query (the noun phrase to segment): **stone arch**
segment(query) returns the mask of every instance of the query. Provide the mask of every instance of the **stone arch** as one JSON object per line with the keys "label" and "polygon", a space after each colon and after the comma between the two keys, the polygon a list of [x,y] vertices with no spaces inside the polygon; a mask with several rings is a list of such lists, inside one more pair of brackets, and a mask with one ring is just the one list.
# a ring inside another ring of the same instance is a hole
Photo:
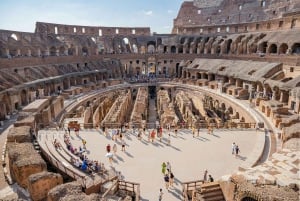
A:
{"label": "stone arch", "polygon": [[10,38],[15,39],[13,40],[18,41],[20,39],[18,35],[14,33],[13,32],[10,36]]}
{"label": "stone arch", "polygon": [[122,40],[125,47],[125,52],[131,53],[131,45],[129,40],[126,36],[125,38],[122,39],[124,40]]}
{"label": "stone arch", "polygon": [[147,53],[155,53],[156,48],[156,44],[155,41],[149,41],[147,44]]}
{"label": "stone arch", "polygon": [[247,197],[249,196],[242,198],[241,201],[256,201],[258,200],[251,197]]}
{"label": "stone arch", "polygon": [[76,50],[73,44],[72,43],[68,49],[68,55],[75,55],[76,54]]}
{"label": "stone arch", "polygon": [[183,71],[183,78],[187,78],[187,72],[185,71]]}
{"label": "stone arch", "polygon": [[229,114],[233,115],[233,109],[230,105],[230,107],[227,108],[229,109],[227,109],[229,113]]}
{"label": "stone arch", "polygon": [[27,105],[28,101],[27,100],[27,92],[24,88],[21,92],[20,96],[21,100],[21,105],[23,106]]}
{"label": "stone arch", "polygon": [[266,53],[268,44],[269,43],[265,41],[265,42],[260,43],[258,49],[260,52],[261,53]]}
{"label": "stone arch", "polygon": [[201,79],[201,73],[199,72],[197,72],[196,77],[197,79]]}
{"label": "stone arch", "polygon": [[6,94],[5,93],[0,102],[0,120],[5,120],[7,114],[8,115],[11,111],[11,101],[8,95]]}
{"label": "stone arch", "polygon": [[300,43],[295,43],[293,44],[291,50],[292,48],[292,53],[295,54],[300,54]]}
{"label": "stone arch", "polygon": [[225,103],[221,103],[221,107],[222,111],[226,111],[226,107]]}
{"label": "stone arch", "polygon": [[189,71],[187,74],[188,79],[189,78],[191,78],[191,73]]}
{"label": "stone arch", "polygon": [[300,87],[300,83],[299,81],[296,85],[296,87]]}
{"label": "stone arch", "polygon": [[53,46],[51,48],[50,46],[49,52],[50,56],[56,56],[56,48],[57,47]]}
{"label": "stone arch", "polygon": [[288,49],[288,45],[285,43],[284,43],[280,45],[279,48],[279,54],[286,54]]}
{"label": "stone arch", "polygon": [[64,54],[65,56],[65,47],[63,46],[62,45],[59,49],[59,55],[63,56]]}
{"label": "stone arch", "polygon": [[275,44],[271,44],[268,49],[268,53],[272,54],[276,54],[277,52],[277,45]]}
{"label": "stone arch", "polygon": [[171,53],[176,53],[176,46],[171,46]]}
{"label": "stone arch", "polygon": [[235,114],[235,118],[237,119],[241,119],[240,118],[239,112],[236,112]]}
{"label": "stone arch", "polygon": [[83,47],[82,48],[82,55],[85,56],[89,54],[88,48],[85,46]]}

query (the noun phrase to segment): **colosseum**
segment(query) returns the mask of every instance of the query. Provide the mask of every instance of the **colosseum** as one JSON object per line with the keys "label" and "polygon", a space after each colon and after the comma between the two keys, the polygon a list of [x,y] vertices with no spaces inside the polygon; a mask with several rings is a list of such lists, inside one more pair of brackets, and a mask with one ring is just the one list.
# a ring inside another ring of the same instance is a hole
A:
{"label": "colosseum", "polygon": [[152,33],[150,27],[116,27],[72,25],[37,22],[33,33],[10,30],[0,30],[0,145],[3,150],[0,171],[0,200],[41,200],[54,201],[67,200],[134,201],[175,200],[196,201],[298,201],[300,180],[300,6],[300,0],[196,0],[183,2],[173,23],[172,32],[167,34]]}

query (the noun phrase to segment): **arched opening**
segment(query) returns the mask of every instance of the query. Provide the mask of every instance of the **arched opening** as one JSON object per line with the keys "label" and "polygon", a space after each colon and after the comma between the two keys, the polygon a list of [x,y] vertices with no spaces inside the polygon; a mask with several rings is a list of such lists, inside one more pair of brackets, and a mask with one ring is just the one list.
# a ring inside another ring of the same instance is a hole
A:
{"label": "arched opening", "polygon": [[156,45],[154,41],[151,41],[147,43],[147,53],[155,53],[156,46],[154,45]]}
{"label": "arched opening", "polygon": [[69,49],[68,47],[68,55],[75,55],[76,53],[76,51],[73,45],[73,43]]}
{"label": "arched opening", "polygon": [[191,78],[191,73],[189,71],[187,77],[190,78]]}
{"label": "arched opening", "polygon": [[125,52],[126,52],[130,53],[131,51],[131,47],[130,42],[128,38],[123,38],[123,43],[125,46]]}
{"label": "arched opening", "polygon": [[259,49],[260,53],[266,53],[268,43],[266,42],[264,42],[259,45]]}
{"label": "arched opening", "polygon": [[276,54],[277,52],[277,45],[276,44],[271,44],[269,47],[269,49],[268,53],[272,54]]}
{"label": "arched opening", "polygon": [[197,74],[197,79],[201,79],[201,73],[199,71]]}
{"label": "arched opening", "polygon": [[138,48],[136,44],[133,44],[132,47],[134,53],[138,53]]}
{"label": "arched opening", "polygon": [[183,53],[183,46],[181,44],[178,48],[178,53]]}
{"label": "arched opening", "polygon": [[59,55],[63,56],[64,54],[65,56],[65,47],[63,46],[62,45],[59,49]]}
{"label": "arched opening", "polygon": [[176,53],[176,46],[171,46],[171,53]]}
{"label": "arched opening", "polygon": [[168,74],[168,69],[165,65],[165,67],[163,67],[163,73],[166,77]]}
{"label": "arched opening", "polygon": [[231,50],[232,39],[230,39],[227,41],[226,50],[226,54],[227,54],[231,53],[230,49]]}
{"label": "arched opening", "polygon": [[295,54],[300,54],[300,43],[295,43],[294,45],[293,43],[292,49],[292,53]]}
{"label": "arched opening", "polygon": [[141,68],[140,67],[136,67],[136,75],[139,76],[141,72]]}
{"label": "arched opening", "polygon": [[82,47],[82,55],[84,56],[88,55],[88,48],[86,47]]}
{"label": "arched opening", "polygon": [[251,197],[245,197],[240,201],[257,201],[257,200]]}
{"label": "arched opening", "polygon": [[286,54],[288,49],[288,45],[285,43],[284,43],[280,45],[279,50],[279,54]]}
{"label": "arched opening", "polygon": [[13,35],[12,33],[10,37],[17,41],[18,41],[18,38],[16,34],[14,32]]}
{"label": "arched opening", "polygon": [[187,74],[185,70],[183,73],[183,78],[186,78],[187,76]]}
{"label": "arched opening", "polygon": [[56,47],[52,46],[49,51],[50,51],[49,54],[50,52],[50,56],[56,56]]}
{"label": "arched opening", "polygon": [[24,88],[21,92],[21,105],[23,106],[27,105],[27,93],[25,89]]}

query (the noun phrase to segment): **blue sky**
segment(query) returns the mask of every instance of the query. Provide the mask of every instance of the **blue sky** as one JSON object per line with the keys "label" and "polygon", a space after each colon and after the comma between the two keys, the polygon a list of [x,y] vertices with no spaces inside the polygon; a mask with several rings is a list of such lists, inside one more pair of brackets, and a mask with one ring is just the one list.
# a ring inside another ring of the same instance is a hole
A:
{"label": "blue sky", "polygon": [[0,29],[20,31],[30,32],[34,32],[35,24],[36,21],[62,24],[96,26],[137,26],[150,27],[152,32],[163,33],[170,33],[173,25],[173,19],[176,18],[178,11],[183,0],[22,0],[0,0]]}

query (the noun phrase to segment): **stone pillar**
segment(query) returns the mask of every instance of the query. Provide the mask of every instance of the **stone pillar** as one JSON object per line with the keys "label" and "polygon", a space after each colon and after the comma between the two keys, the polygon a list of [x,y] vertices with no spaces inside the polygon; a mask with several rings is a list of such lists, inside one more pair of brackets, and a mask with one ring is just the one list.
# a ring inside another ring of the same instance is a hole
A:
{"label": "stone pillar", "polygon": [[36,91],[30,91],[29,94],[30,98],[29,98],[32,103],[35,99],[36,101]]}
{"label": "stone pillar", "polygon": [[44,89],[42,88],[40,88],[38,89],[39,93],[39,97],[42,98],[44,97]]}
{"label": "stone pillar", "polygon": [[31,56],[31,51],[32,50],[28,49],[27,54],[27,56]]}
{"label": "stone pillar", "polygon": [[4,53],[6,57],[9,57],[10,56],[9,51],[9,49],[5,48],[5,53]]}
{"label": "stone pillar", "polygon": [[276,100],[276,95],[275,91],[272,91],[272,100]]}
{"label": "stone pillar", "polygon": [[265,86],[263,89],[263,96],[266,97],[267,95],[267,91]]}
{"label": "stone pillar", "polygon": [[20,49],[17,49],[17,53],[16,56],[20,56],[21,54],[21,53]]}

